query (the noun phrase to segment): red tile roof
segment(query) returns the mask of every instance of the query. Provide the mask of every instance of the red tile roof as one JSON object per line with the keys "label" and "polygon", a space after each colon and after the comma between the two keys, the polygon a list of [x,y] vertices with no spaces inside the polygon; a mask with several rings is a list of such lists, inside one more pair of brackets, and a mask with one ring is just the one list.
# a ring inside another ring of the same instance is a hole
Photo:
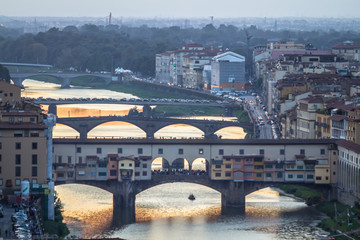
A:
{"label": "red tile roof", "polygon": [[360,154],[360,145],[349,141],[343,140],[340,140],[336,141],[336,143],[337,145],[345,148],[355,152],[359,154]]}
{"label": "red tile roof", "polygon": [[331,48],[336,49],[356,49],[360,48],[360,44],[356,43],[355,43],[352,41],[344,41],[344,42],[337,44]]}

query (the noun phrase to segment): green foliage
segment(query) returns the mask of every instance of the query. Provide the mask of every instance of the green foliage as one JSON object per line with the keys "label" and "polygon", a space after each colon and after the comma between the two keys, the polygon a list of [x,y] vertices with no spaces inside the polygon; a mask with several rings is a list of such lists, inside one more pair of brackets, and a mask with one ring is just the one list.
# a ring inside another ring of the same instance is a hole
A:
{"label": "green foliage", "polygon": [[10,83],[10,77],[9,70],[5,67],[0,64],[0,80],[3,81]]}
{"label": "green foliage", "polygon": [[[347,232],[352,230],[359,229],[360,225],[358,220],[360,215],[358,214],[360,210],[357,206],[351,207],[341,203],[337,202],[321,202],[316,208],[320,211],[328,215],[330,218],[323,219],[318,226],[331,233],[336,234],[338,229],[343,232]],[[337,211],[335,215],[335,203]],[[359,238],[354,237],[357,239]]]}
{"label": "green foliage", "polygon": [[58,235],[61,239],[68,235],[70,233],[65,223],[63,223],[63,215],[62,217],[63,210],[63,206],[59,198],[57,198],[55,202],[55,219],[54,221],[48,220],[44,220],[42,221],[44,229],[45,232],[49,234],[54,234]]}
{"label": "green foliage", "polygon": [[309,204],[318,204],[321,200],[321,193],[313,189],[307,187],[295,185],[283,185],[279,188],[281,189],[287,193],[295,195],[295,196],[303,199]]}
{"label": "green foliage", "polygon": [[239,122],[250,122],[250,119],[247,111],[243,110],[244,111],[238,111],[236,112],[236,116]]}
{"label": "green foliage", "polygon": [[155,111],[159,114],[160,114],[168,116],[208,116],[221,115],[222,113],[222,108],[220,107],[212,107],[192,106],[178,106],[175,108],[172,106],[156,106]]}

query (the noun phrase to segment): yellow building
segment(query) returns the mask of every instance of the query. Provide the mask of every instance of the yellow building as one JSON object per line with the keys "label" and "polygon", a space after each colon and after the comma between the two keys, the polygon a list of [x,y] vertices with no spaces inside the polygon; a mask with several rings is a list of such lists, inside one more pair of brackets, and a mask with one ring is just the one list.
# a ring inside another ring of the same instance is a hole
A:
{"label": "yellow building", "polygon": [[[5,83],[0,81],[0,86],[2,99],[11,99],[6,101],[17,106],[9,109],[8,106],[1,105],[0,109],[0,194],[5,195],[12,194],[21,188],[21,181],[27,180],[31,183],[42,183],[46,182],[46,169],[47,165],[46,158],[46,139],[44,130],[47,128],[43,122],[43,117],[39,107],[30,106],[21,102],[19,97],[20,95],[20,88],[11,84]],[[31,110],[23,110],[25,109],[33,109]]]}
{"label": "yellow building", "polygon": [[211,172],[211,179],[214,180],[232,180],[233,178],[232,174],[233,170],[233,166],[232,159],[229,157],[224,156],[222,160],[213,160]]}
{"label": "yellow building", "polygon": [[134,175],[135,169],[135,159],[134,159],[130,157],[123,157],[119,159],[118,166],[118,181],[130,180],[133,181],[135,180],[135,173]]}
{"label": "yellow building", "polygon": [[315,123],[316,127],[316,131],[315,138],[318,139],[327,138],[331,138],[331,123],[330,118],[329,120],[330,115],[325,115],[325,114],[318,111],[317,113],[316,111],[316,121]]}
{"label": "yellow building", "polygon": [[264,181],[264,160],[263,156],[254,156],[254,181]]}
{"label": "yellow building", "polygon": [[4,81],[0,81],[0,105],[3,106],[7,104],[8,104],[11,106],[13,106],[21,102],[21,87],[8,83]]}

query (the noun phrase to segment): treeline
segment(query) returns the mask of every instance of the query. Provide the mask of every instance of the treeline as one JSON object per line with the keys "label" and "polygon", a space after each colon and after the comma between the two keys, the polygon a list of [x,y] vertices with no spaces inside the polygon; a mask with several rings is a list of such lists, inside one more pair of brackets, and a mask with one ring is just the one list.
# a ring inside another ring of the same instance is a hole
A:
{"label": "treeline", "polygon": [[268,40],[290,40],[300,43],[312,43],[317,49],[329,49],[337,43],[347,40],[353,40],[360,43],[360,33],[350,32],[338,32],[334,31],[322,32],[263,31],[252,26],[243,30],[231,25],[221,25],[217,28],[210,24],[200,29],[189,28],[184,30],[178,27],[160,28],[150,28],[146,26],[134,27],[111,25],[105,27],[87,24],[79,28],[72,26],[65,27],[62,31],[57,28],[35,34],[24,34],[17,37],[11,37],[4,31],[0,31],[0,61],[29,63],[50,64],[62,69],[73,67],[80,71],[87,69],[91,71],[110,71],[118,66],[140,73],[144,76],[155,76],[155,54],[170,50],[175,50],[188,43],[200,43],[206,46],[222,46],[240,54],[246,56],[247,52],[246,48],[247,36],[251,36],[250,42],[251,46],[266,44]]}

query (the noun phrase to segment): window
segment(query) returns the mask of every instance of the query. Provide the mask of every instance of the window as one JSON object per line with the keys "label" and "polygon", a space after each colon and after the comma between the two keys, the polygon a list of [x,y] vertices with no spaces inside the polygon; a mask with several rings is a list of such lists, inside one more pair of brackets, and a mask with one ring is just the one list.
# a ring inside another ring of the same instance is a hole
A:
{"label": "window", "polygon": [[309,174],[308,176],[307,174],[307,179],[313,179],[315,177],[311,174]]}
{"label": "window", "polygon": [[259,153],[260,155],[264,155],[264,149],[259,149]]}
{"label": "window", "polygon": [[147,163],[143,163],[143,168],[147,168]]}
{"label": "window", "polygon": [[22,130],[15,130],[14,133],[14,137],[22,137],[23,135],[23,134]]}
{"label": "window", "polygon": [[121,163],[121,167],[124,167],[124,163]]}
{"label": "window", "polygon": [[221,177],[221,173],[215,173],[215,177]]}
{"label": "window", "polygon": [[143,176],[147,176],[147,171],[143,171]]}
{"label": "window", "polygon": [[183,152],[183,149],[178,149],[178,154],[183,154],[184,150]]}
{"label": "window", "polygon": [[68,156],[68,162],[70,165],[72,161],[72,157],[70,156]]}
{"label": "window", "polygon": [[245,169],[252,169],[254,167],[251,165],[245,165]]}
{"label": "window", "polygon": [[77,147],[76,150],[77,153],[81,153],[81,147]]}
{"label": "window", "polygon": [[303,175],[302,174],[298,174],[297,177],[297,179],[303,179]]}
{"label": "window", "polygon": [[252,173],[246,172],[245,175],[247,177],[252,177],[254,175]]}
{"label": "window", "polygon": [[80,164],[82,164],[82,157],[80,155],[78,159]]}
{"label": "window", "polygon": [[98,176],[107,176],[107,173],[105,172],[100,172],[99,171]]}
{"label": "window", "polygon": [[115,170],[110,170],[110,176],[116,176],[117,171]]}
{"label": "window", "polygon": [[37,154],[33,154],[32,157],[32,164],[35,165],[37,164],[38,157]]}
{"label": "window", "polygon": [[17,154],[15,158],[15,164],[21,164],[21,155],[19,154]]}
{"label": "window", "polygon": [[291,179],[293,178],[293,175],[292,174],[288,174],[288,178]]}
{"label": "window", "polygon": [[32,145],[32,149],[37,149],[38,147],[37,142],[33,142]]}
{"label": "window", "polygon": [[280,149],[280,155],[284,155],[285,154],[285,150],[284,149]]}
{"label": "window", "polygon": [[199,154],[204,154],[204,150],[203,149],[199,149]]}
{"label": "window", "polygon": [[226,172],[225,175],[227,177],[231,177],[231,172]]}
{"label": "window", "polygon": [[266,163],[265,168],[270,169],[274,168],[273,167],[273,165],[271,164],[267,164]]}
{"label": "window", "polygon": [[122,154],[123,151],[122,148],[118,148],[117,150],[118,154]]}
{"label": "window", "polygon": [[3,179],[0,179],[0,186],[4,185],[3,184]]}
{"label": "window", "polygon": [[224,155],[224,150],[223,149],[219,149],[219,155]]}
{"label": "window", "polygon": [[262,173],[256,173],[256,177],[262,177]]}
{"label": "window", "polygon": [[62,156],[58,156],[58,163],[62,163]]}
{"label": "window", "polygon": [[22,117],[18,117],[18,121],[19,123],[23,122],[23,118]]}
{"label": "window", "polygon": [[20,179],[16,179],[15,181],[15,185],[18,186],[20,186],[21,182],[21,180]]}
{"label": "window", "polygon": [[321,155],[325,155],[325,149],[320,149],[320,153]]}
{"label": "window", "polygon": [[17,149],[21,149],[21,143],[20,142],[16,142],[15,145],[16,150]]}
{"label": "window", "polygon": [[240,149],[239,152],[240,155],[243,155],[244,153],[244,149]]}
{"label": "window", "polygon": [[135,162],[135,167],[140,167],[140,162]]}
{"label": "window", "polygon": [[14,123],[14,117],[10,117],[9,120],[10,123]]}
{"label": "window", "polygon": [[305,149],[300,149],[300,155],[305,155]]}
{"label": "window", "polygon": [[96,152],[98,153],[96,154],[101,154],[102,152],[102,148],[97,148]]}
{"label": "window", "polygon": [[32,167],[32,177],[37,177],[37,167],[35,166],[36,167]]}
{"label": "window", "polygon": [[321,176],[317,176],[316,179],[317,180],[322,180],[322,177]]}
{"label": "window", "polygon": [[2,160],[2,155],[0,153],[0,163]]}
{"label": "window", "polygon": [[215,168],[221,168],[221,165],[217,164],[216,166],[215,164]]}
{"label": "window", "polygon": [[0,141],[0,149],[2,149],[2,143]]}
{"label": "window", "polygon": [[16,167],[15,170],[15,176],[20,177],[21,175],[21,167]]}
{"label": "window", "polygon": [[35,122],[35,118],[33,117],[31,117],[30,120],[30,122]]}
{"label": "window", "polygon": [[158,149],[158,154],[163,154],[163,149],[161,148]]}
{"label": "window", "polygon": [[129,163],[129,167],[132,167],[132,163]]}
{"label": "window", "polygon": [[278,172],[277,175],[278,178],[282,178],[283,176],[284,175],[280,172]]}
{"label": "window", "polygon": [[302,170],[303,168],[303,166],[297,166],[298,171],[299,170]]}
{"label": "window", "polygon": [[231,164],[227,164],[226,163],[225,168],[231,168]]}
{"label": "window", "polygon": [[143,149],[142,148],[138,148],[138,154],[143,154]]}
{"label": "window", "polygon": [[237,172],[236,175],[236,177],[241,177],[241,173]]}
{"label": "window", "polygon": [[140,176],[140,172],[135,172],[135,176]]}

